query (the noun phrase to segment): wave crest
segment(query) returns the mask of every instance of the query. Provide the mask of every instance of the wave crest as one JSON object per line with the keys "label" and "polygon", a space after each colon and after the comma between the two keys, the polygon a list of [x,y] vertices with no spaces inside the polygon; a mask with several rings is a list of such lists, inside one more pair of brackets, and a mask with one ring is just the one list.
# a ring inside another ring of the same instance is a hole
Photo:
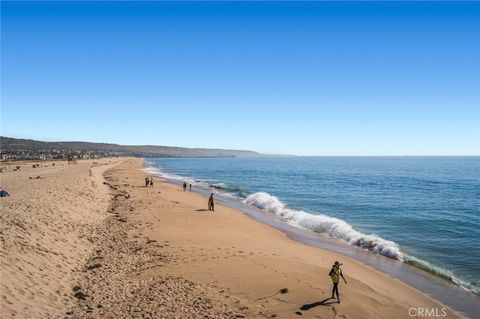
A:
{"label": "wave crest", "polygon": [[248,196],[243,202],[256,207],[273,213],[281,217],[292,224],[306,228],[319,233],[323,233],[327,234],[331,237],[347,241],[351,245],[363,248],[368,250],[394,259],[403,260],[403,256],[398,245],[392,241],[386,240],[374,234],[367,235],[357,231],[348,223],[340,219],[321,214],[315,215],[299,210],[290,209],[276,197],[264,192],[259,192]]}

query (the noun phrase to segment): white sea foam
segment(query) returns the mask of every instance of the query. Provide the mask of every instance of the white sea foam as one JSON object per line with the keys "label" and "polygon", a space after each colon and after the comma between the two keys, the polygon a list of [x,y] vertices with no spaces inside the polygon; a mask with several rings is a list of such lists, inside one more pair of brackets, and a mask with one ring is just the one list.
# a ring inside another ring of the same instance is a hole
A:
{"label": "white sea foam", "polygon": [[183,177],[178,175],[172,174],[170,174],[159,169],[155,167],[147,167],[142,169],[145,173],[157,176],[169,180],[179,181],[183,181],[186,179]]}
{"label": "white sea foam", "polygon": [[321,233],[325,233],[334,238],[344,240],[351,244],[388,257],[403,260],[403,255],[399,248],[398,244],[392,241],[386,240],[374,234],[367,235],[353,229],[351,225],[340,219],[328,216],[322,214],[316,215],[301,211],[288,208],[287,206],[276,197],[264,192],[258,192],[247,197],[244,201],[245,203],[273,213],[281,217],[289,223]]}
{"label": "white sea foam", "polygon": [[475,294],[479,295],[480,293],[479,289],[473,284],[465,281],[461,279],[456,276],[449,270],[443,267],[438,266],[431,263],[425,260],[420,259],[410,255],[405,255],[403,260],[407,263],[416,267],[424,270],[428,272],[444,279],[449,280],[464,289]]}
{"label": "white sea foam", "polygon": [[223,189],[227,187],[227,184],[223,183],[214,183],[209,186],[217,189]]}
{"label": "white sea foam", "polygon": [[156,164],[145,161],[149,166],[142,169],[145,173],[157,176],[164,179],[177,182],[183,183],[184,181],[191,182],[192,185],[202,187],[206,189],[210,188],[219,190],[225,188],[227,184],[221,183],[216,183],[212,184],[206,180],[200,179],[193,179],[183,176],[171,173],[165,171],[160,167]]}

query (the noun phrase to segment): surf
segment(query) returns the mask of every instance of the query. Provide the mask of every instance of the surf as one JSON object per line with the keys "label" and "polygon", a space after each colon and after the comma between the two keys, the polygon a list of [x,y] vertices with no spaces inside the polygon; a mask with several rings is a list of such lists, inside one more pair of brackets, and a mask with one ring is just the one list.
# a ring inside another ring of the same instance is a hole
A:
{"label": "surf", "polygon": [[243,202],[258,208],[275,214],[291,224],[320,233],[326,234],[333,238],[343,240],[350,244],[390,258],[394,258],[403,261],[403,255],[400,250],[399,245],[392,241],[384,239],[374,234],[364,234],[356,230],[348,223],[340,219],[321,214],[311,214],[304,211],[288,208],[287,205],[274,196],[264,192],[258,192],[248,196]]}

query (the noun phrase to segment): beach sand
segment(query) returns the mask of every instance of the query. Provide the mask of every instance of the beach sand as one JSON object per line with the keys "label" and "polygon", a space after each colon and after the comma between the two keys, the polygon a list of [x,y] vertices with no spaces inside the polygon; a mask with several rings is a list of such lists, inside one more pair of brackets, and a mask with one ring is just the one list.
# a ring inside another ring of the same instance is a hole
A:
{"label": "beach sand", "polygon": [[[425,295],[395,279],[355,260],[330,251],[306,246],[290,239],[281,231],[255,221],[238,211],[217,205],[215,212],[207,212],[207,198],[195,193],[185,192],[178,186],[155,179],[154,188],[144,187],[143,160],[129,159],[104,159],[93,165],[93,161],[79,161],[78,165],[45,167],[2,173],[2,184],[13,196],[1,199],[2,251],[1,318],[297,318],[409,318],[409,308],[437,309],[436,314],[442,315],[442,305]],[[335,259],[340,261],[348,284],[340,283],[341,304],[331,298],[331,283],[328,273]],[[446,309],[446,318],[458,318],[458,314]],[[106,179],[114,188],[103,184],[102,173]],[[32,180],[27,177],[40,175],[42,179]],[[420,316],[417,318],[439,318],[435,316]],[[288,292],[280,293],[286,287]]]}
{"label": "beach sand", "polygon": [[[110,194],[107,186],[103,184],[103,172],[112,167],[119,160],[106,159],[93,161],[79,161],[77,165],[67,165],[66,161],[47,162],[15,162],[10,164],[0,164],[8,169],[0,174],[1,186],[8,190],[11,196],[0,198],[1,278],[1,318],[46,318],[63,317],[66,308],[71,307],[75,304],[75,300],[71,295],[71,288],[79,274],[79,270],[85,263],[95,246],[94,241],[88,236],[94,229],[102,224],[107,215],[106,211],[110,204]],[[31,168],[38,163],[41,167]],[[21,166],[20,170],[14,171],[17,166]]]}

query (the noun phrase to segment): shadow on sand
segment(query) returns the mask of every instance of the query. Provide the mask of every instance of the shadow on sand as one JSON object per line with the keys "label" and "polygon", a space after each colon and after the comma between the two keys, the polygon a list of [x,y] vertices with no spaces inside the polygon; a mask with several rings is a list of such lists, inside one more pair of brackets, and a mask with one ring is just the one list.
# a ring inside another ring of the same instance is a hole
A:
{"label": "shadow on sand", "polygon": [[209,211],[206,209],[198,209],[195,211],[200,212]]}
{"label": "shadow on sand", "polygon": [[[301,307],[300,310],[306,311],[318,306],[327,306],[332,304],[336,304],[338,302],[333,298],[328,298],[327,299],[309,304],[306,304]],[[333,299],[333,301],[328,301],[331,300]]]}

